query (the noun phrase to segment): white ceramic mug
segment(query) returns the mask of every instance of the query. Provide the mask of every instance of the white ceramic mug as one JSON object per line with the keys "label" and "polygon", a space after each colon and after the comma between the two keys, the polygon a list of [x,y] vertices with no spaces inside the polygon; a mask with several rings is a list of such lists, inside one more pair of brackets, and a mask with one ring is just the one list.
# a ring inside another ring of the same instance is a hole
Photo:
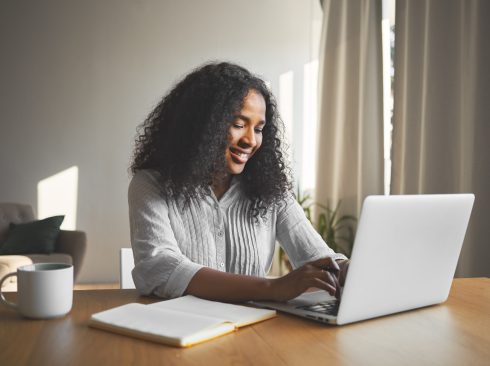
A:
{"label": "white ceramic mug", "polygon": [[[19,267],[17,271],[6,275],[0,281],[0,300],[6,305],[19,311],[21,315],[30,318],[42,319],[58,317],[66,314],[71,310],[73,295],[73,266],[68,264],[54,263],[38,263]],[[17,303],[10,302],[6,300],[1,290],[2,283],[11,276],[17,276]]]}

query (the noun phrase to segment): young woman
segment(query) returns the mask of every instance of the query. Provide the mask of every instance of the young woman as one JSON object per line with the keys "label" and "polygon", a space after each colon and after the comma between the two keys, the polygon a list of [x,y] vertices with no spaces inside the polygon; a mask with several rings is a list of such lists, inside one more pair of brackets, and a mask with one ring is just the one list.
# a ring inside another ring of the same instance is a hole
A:
{"label": "young woman", "polygon": [[[141,127],[136,143],[131,169],[133,174],[128,193],[131,236],[135,267],[132,273],[136,287],[143,294],[170,298],[188,294],[208,299],[224,301],[272,300],[283,301],[296,297],[310,287],[320,288],[338,296],[348,267],[347,257],[332,251],[313,228],[291,192],[291,185],[281,146],[281,125],[274,98],[263,81],[238,65],[227,63],[211,63],[194,70],[175,86],[152,111]],[[277,239],[288,255],[294,270],[286,276],[276,279],[265,279],[272,260]]]}

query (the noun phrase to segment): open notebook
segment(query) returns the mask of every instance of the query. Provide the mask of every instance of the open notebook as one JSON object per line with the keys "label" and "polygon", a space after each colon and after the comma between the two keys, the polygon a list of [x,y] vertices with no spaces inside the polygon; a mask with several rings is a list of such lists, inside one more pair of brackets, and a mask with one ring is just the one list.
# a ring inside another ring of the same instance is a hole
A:
{"label": "open notebook", "polygon": [[192,296],[186,296],[178,298],[146,305],[135,303],[128,304],[97,313],[92,315],[89,325],[101,329],[179,347],[188,347],[234,331],[235,329],[271,318],[276,315],[276,311],[272,310],[259,309],[243,306],[205,300]]}

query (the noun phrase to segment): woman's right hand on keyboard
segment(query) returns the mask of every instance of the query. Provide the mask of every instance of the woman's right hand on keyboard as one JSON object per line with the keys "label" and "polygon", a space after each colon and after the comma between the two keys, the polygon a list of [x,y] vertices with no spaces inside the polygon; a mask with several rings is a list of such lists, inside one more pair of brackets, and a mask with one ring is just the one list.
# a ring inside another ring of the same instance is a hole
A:
{"label": "woman's right hand on keyboard", "polygon": [[271,287],[272,295],[275,301],[286,301],[296,297],[308,289],[313,287],[322,289],[339,298],[340,294],[340,285],[338,275],[340,268],[334,259],[330,257],[325,257],[306,264],[292,271],[288,274],[282,277],[272,280]]}

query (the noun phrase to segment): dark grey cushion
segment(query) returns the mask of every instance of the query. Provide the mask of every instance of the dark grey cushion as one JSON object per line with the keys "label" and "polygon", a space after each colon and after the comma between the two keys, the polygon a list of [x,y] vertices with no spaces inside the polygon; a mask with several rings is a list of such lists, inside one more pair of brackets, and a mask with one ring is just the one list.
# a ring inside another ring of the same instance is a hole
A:
{"label": "dark grey cushion", "polygon": [[0,255],[40,254],[49,254],[54,252],[57,239],[64,216],[54,216],[52,217],[27,223],[17,224],[11,223],[7,238],[0,248]]}

